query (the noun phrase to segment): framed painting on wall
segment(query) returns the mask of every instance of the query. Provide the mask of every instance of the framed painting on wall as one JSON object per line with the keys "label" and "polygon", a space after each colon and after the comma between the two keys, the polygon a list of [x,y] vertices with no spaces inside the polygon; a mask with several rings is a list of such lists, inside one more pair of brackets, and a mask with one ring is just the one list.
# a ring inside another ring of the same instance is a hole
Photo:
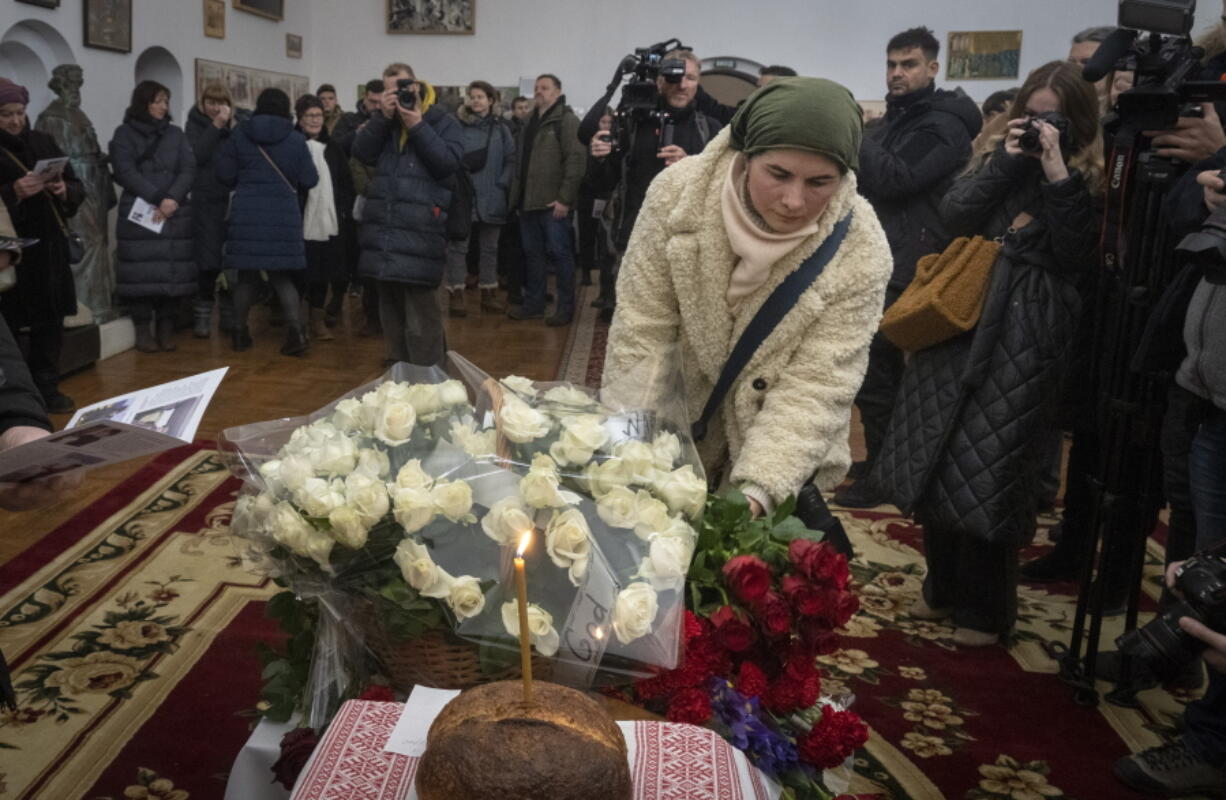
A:
{"label": "framed painting on wall", "polygon": [[123,53],[130,53],[132,49],[132,0],[84,0],[84,45],[88,47],[110,50]]}
{"label": "framed painting on wall", "polygon": [[309,92],[309,77],[271,71],[196,58],[195,63],[195,84],[196,98],[201,95],[205,86],[211,83],[219,83],[225,86],[230,95],[235,108],[254,110],[258,95],[267,88],[277,88],[286,93],[292,105],[299,97]]}
{"label": "framed painting on wall", "polygon": [[286,56],[289,58],[301,59],[303,56],[303,37],[300,35],[290,34],[286,33]]}
{"label": "framed painting on wall", "polygon": [[18,2],[22,2],[27,4],[34,5],[46,8],[58,8],[60,5],[60,0],[18,0]]}
{"label": "framed painting on wall", "polygon": [[249,13],[279,21],[284,18],[284,0],[233,0],[233,7]]}
{"label": "framed painting on wall", "polygon": [[470,35],[475,33],[475,10],[476,0],[387,0],[386,13],[386,29],[388,34],[431,34]]}
{"label": "framed painting on wall", "polygon": [[994,31],[950,32],[948,40],[948,55],[947,78],[951,80],[1002,80],[1015,79],[1019,77],[1022,30],[1012,31]]}
{"label": "framed painting on wall", "polygon": [[209,37],[223,39],[225,38],[225,5],[224,0],[204,0],[204,34]]}

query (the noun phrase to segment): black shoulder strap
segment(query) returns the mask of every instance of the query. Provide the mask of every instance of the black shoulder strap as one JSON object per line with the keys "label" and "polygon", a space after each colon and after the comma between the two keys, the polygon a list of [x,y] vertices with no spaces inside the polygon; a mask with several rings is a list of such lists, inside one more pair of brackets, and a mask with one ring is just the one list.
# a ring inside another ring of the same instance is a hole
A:
{"label": "black shoulder strap", "polygon": [[725,396],[759,347],[782,320],[795,306],[803,294],[818,278],[837,252],[845,238],[854,214],[848,213],[835,227],[814,253],[810,256],[778,286],[756,314],[737,342],[725,365],[700,417],[692,426],[692,435],[696,443],[704,438],[710,421],[717,412]]}
{"label": "black shoulder strap", "polygon": [[695,123],[701,141],[704,147],[710,140],[710,125],[707,116],[700,111],[695,110]]}

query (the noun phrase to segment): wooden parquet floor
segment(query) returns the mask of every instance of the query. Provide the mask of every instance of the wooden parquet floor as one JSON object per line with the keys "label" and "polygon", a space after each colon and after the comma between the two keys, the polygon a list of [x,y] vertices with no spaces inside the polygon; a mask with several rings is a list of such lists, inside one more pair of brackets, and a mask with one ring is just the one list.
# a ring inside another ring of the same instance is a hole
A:
{"label": "wooden parquet floor", "polygon": [[[120,394],[224,366],[231,368],[204,416],[196,438],[216,440],[222,430],[235,425],[304,414],[321,407],[350,388],[375,378],[383,372],[383,339],[357,337],[362,318],[359,300],[347,297],[342,323],[334,329],[335,341],[314,343],[307,358],[283,357],[279,352],[285,329],[269,327],[265,309],[252,310],[251,327],[256,346],[244,353],[234,353],[227,338],[193,339],[189,331],[180,331],[177,352],[148,354],[132,350],[113,357],[65,380],[60,388],[82,406]],[[541,321],[515,322],[502,315],[482,315],[477,306],[477,292],[468,292],[469,317],[446,320],[449,347],[493,375],[519,374],[535,380],[554,380],[570,328],[548,328]],[[21,513],[0,512],[0,564],[6,562],[105,494],[113,486],[136,471],[146,461],[142,459],[88,472],[81,488],[50,509]],[[58,427],[68,422],[67,416],[53,418]]]}

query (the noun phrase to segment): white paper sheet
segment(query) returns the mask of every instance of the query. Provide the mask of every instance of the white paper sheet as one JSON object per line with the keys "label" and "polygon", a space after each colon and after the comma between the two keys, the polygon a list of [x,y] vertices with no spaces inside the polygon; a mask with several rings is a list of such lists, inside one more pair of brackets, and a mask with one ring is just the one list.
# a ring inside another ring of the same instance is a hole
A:
{"label": "white paper sheet", "polygon": [[134,201],[128,220],[155,233],[161,234],[166,220],[153,216],[158,209],[138,196]]}
{"label": "white paper sheet", "polygon": [[425,752],[428,731],[435,718],[446,704],[459,695],[460,691],[435,689],[419,686],[415,686],[405,704],[404,709],[384,748],[387,751],[413,757],[421,757]]}
{"label": "white paper sheet", "polygon": [[57,157],[39,160],[35,165],[32,173],[45,181],[54,181],[60,178],[69,160],[68,157]]}

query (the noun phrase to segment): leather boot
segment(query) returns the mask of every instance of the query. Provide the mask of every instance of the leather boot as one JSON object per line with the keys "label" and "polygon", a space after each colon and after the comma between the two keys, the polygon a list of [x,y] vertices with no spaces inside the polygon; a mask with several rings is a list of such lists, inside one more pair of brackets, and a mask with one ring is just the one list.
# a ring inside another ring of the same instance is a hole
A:
{"label": "leather boot", "polygon": [[499,298],[497,289],[493,288],[483,288],[480,290],[481,300],[481,307],[482,311],[497,313],[503,313],[506,309],[505,303]]}
{"label": "leather boot", "polygon": [[218,318],[218,328],[223,333],[232,333],[235,329],[235,314],[233,302],[233,298],[230,292],[219,292],[217,296]]}
{"label": "leather boot", "polygon": [[212,301],[198,299],[193,302],[193,334],[196,338],[207,339],[211,334],[213,305]]}
{"label": "leather boot", "polygon": [[288,356],[305,356],[308,348],[308,342],[305,327],[301,325],[289,325],[287,327],[285,343],[281,349],[281,353]]}
{"label": "leather boot", "polygon": [[325,311],[324,321],[327,327],[334,327],[339,323],[342,309],[342,305],[344,297],[344,293],[334,293],[326,306]]}
{"label": "leather boot", "polygon": [[324,309],[318,308],[312,308],[309,313],[310,331],[310,338],[317,341],[330,341],[334,339],[333,335],[326,324]]}
{"label": "leather boot", "polygon": [[157,342],[160,349],[165,352],[172,352],[176,350],[177,346],[175,340],[175,320],[173,316],[166,314],[158,316],[156,323]]}
{"label": "leather boot", "polygon": [[159,346],[153,332],[153,325],[152,320],[147,321],[135,322],[135,333],[136,335],[135,346],[138,351],[145,353],[152,353],[159,352]]}
{"label": "leather boot", "polygon": [[454,318],[463,318],[467,316],[464,299],[464,288],[448,288],[449,302],[449,315]]}

